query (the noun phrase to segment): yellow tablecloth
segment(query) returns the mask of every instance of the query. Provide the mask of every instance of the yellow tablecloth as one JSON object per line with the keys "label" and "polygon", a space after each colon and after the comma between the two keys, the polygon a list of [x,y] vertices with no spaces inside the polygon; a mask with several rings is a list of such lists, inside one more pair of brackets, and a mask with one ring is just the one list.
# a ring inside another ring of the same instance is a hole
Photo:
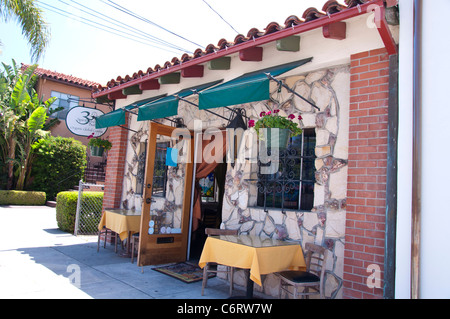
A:
{"label": "yellow tablecloth", "polygon": [[306,266],[302,250],[300,245],[287,245],[268,247],[261,247],[257,248],[227,241],[212,237],[208,237],[206,241],[200,258],[199,265],[202,269],[208,262],[214,262],[220,264],[243,269],[250,269],[250,279],[261,286],[261,275],[287,270],[305,270]]}
{"label": "yellow tablecloth", "polygon": [[121,214],[116,212],[112,211],[105,210],[101,218],[98,228],[100,230],[105,226],[115,232],[119,234],[119,236],[122,241],[127,238],[128,238],[129,232],[135,233],[140,231],[140,227],[141,215],[136,214],[130,215]]}

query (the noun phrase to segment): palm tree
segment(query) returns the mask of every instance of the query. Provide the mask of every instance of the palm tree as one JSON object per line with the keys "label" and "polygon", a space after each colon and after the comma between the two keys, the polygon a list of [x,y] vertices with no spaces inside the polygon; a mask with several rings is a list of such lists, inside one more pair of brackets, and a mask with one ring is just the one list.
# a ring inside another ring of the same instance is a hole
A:
{"label": "palm tree", "polygon": [[33,65],[22,71],[18,67],[13,59],[13,66],[8,66],[3,63],[4,71],[0,73],[0,151],[1,149],[0,158],[2,163],[5,167],[7,174],[7,189],[13,189],[14,175],[14,168],[17,167],[18,178],[16,188],[18,190],[22,190],[25,185],[25,179],[29,170],[32,159],[31,152],[31,147],[34,142],[43,136],[43,130],[51,104],[57,99],[52,97],[46,101],[40,100],[34,88],[36,76],[33,74],[38,65]]}
{"label": "palm tree", "polygon": [[36,63],[43,54],[45,49],[48,44],[50,37],[50,31],[43,17],[41,8],[36,5],[34,0],[0,0],[0,19],[2,19],[6,22],[10,19],[17,19],[21,26],[23,34],[31,47],[30,50],[31,58]]}

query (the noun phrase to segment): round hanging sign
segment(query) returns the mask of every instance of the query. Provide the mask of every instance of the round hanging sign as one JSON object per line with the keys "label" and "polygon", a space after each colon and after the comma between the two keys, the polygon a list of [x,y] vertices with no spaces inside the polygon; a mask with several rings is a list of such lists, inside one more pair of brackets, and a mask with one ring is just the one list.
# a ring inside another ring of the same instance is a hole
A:
{"label": "round hanging sign", "polygon": [[97,137],[101,136],[106,132],[107,128],[97,129],[95,127],[95,118],[105,114],[105,113],[98,109],[83,107],[79,106],[77,107],[72,107],[67,114],[66,121],[66,125],[70,132],[76,135],[80,136],[84,136],[88,137],[94,133],[93,137]]}

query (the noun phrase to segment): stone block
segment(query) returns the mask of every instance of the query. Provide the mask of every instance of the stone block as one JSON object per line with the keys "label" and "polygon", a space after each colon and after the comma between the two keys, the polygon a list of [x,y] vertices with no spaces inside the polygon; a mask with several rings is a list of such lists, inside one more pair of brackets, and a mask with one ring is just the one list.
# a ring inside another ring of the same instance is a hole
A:
{"label": "stone block", "polygon": [[325,229],[327,238],[340,238],[345,236],[345,230],[346,212],[344,211],[329,211],[327,214],[327,219]]}

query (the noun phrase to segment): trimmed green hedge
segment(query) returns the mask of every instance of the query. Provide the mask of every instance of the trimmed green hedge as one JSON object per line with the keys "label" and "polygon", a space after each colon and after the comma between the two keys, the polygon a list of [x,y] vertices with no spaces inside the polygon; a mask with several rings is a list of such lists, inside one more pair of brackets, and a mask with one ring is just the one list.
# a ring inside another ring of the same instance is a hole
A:
{"label": "trimmed green hedge", "polygon": [[45,205],[46,201],[46,192],[31,191],[27,191],[5,190],[0,190],[0,205]]}
{"label": "trimmed green hedge", "polygon": [[87,164],[86,155],[86,146],[73,138],[68,138],[48,136],[33,144],[33,153],[35,157],[33,161],[32,172],[33,181],[30,189],[36,190],[45,191],[48,200],[54,200],[58,193],[72,188],[77,185],[84,175],[84,170]]}
{"label": "trimmed green hedge", "polygon": [[[96,234],[98,230],[98,226],[101,217],[103,200],[103,192],[83,192],[82,204],[83,212],[83,217],[80,222],[80,230],[85,234]],[[56,204],[56,216],[58,228],[65,232],[74,233],[78,198],[78,191],[68,191],[64,192],[57,193]]]}

